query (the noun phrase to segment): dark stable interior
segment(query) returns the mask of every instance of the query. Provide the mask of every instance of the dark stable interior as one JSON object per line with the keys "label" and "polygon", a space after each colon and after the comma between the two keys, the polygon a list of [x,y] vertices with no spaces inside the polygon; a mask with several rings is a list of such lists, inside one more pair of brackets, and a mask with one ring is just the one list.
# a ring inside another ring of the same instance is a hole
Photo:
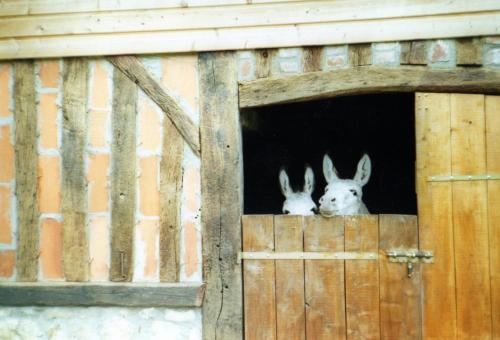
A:
{"label": "dark stable interior", "polygon": [[415,148],[414,93],[388,93],[384,94],[350,96],[324,100],[271,106],[244,110],[241,115],[243,139],[244,179],[244,214],[281,214],[281,209],[284,198],[280,191],[278,176],[281,167],[285,167],[294,190],[301,189],[303,185],[305,164],[309,164],[314,170],[316,184],[312,199],[317,203],[324,190],[326,184],[322,171],[322,160],[325,153],[329,154],[341,178],[352,178],[356,171],[356,166],[364,152],[369,154],[372,164],[371,177],[367,185],[363,187],[363,200],[372,214],[417,214],[417,207],[415,189]]}

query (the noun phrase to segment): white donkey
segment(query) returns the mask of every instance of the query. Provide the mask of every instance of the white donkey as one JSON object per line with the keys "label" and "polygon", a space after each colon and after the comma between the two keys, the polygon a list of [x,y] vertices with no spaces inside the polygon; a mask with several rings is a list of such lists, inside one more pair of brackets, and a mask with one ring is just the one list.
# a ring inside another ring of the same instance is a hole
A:
{"label": "white donkey", "polygon": [[353,179],[340,179],[336,170],[333,165],[332,160],[325,154],[323,161],[323,171],[327,184],[325,188],[325,194],[319,199],[320,207],[320,213],[324,216],[366,214],[370,214],[362,199],[362,188],[369,180],[371,173],[371,162],[369,156],[366,154],[363,155],[357,166],[357,171]]}
{"label": "white donkey", "polygon": [[299,215],[313,215],[317,207],[311,197],[311,195],[314,189],[314,174],[311,168],[307,166],[304,177],[305,179],[303,191],[299,192],[294,192],[291,188],[288,175],[283,168],[280,172],[279,177],[282,192],[285,197],[285,200],[283,204],[282,211],[284,214]]}

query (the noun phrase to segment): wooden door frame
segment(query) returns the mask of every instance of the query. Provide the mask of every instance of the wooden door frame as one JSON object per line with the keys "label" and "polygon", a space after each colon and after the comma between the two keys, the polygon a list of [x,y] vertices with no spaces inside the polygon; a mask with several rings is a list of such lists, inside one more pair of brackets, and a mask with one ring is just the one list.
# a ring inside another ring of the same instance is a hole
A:
{"label": "wooden door frame", "polygon": [[448,92],[500,94],[500,69],[486,68],[459,67],[448,69],[439,69],[422,66],[406,66],[387,68],[372,66],[362,66],[339,70],[314,72],[280,77],[274,77],[245,82],[237,83],[236,52],[200,52],[200,86],[201,120],[200,124],[202,169],[201,174],[202,186],[203,272],[207,287],[203,309],[203,339],[243,339],[243,316],[241,264],[236,263],[241,247],[241,217],[243,213],[243,172],[241,134],[239,119],[239,109],[277,104],[322,99],[348,95],[390,92]]}

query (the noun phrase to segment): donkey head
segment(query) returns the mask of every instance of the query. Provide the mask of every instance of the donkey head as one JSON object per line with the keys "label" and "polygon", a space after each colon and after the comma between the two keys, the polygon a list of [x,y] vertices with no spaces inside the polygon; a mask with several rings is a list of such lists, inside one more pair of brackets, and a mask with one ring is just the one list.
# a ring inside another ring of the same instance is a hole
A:
{"label": "donkey head", "polygon": [[284,214],[301,215],[313,215],[317,207],[311,197],[311,195],[314,189],[314,174],[311,168],[307,167],[305,171],[305,180],[303,190],[302,192],[293,192],[292,188],[291,188],[288,175],[283,168],[280,172],[279,177],[282,192],[285,197],[285,200],[283,204],[282,211]]}
{"label": "donkey head", "polygon": [[371,162],[369,157],[366,153],[358,163],[356,174],[353,179],[340,179],[330,157],[325,155],[323,161],[323,171],[327,184],[325,188],[325,194],[319,199],[321,214],[325,216],[342,215],[369,214],[369,213],[362,200],[362,188],[369,180],[371,172]]}

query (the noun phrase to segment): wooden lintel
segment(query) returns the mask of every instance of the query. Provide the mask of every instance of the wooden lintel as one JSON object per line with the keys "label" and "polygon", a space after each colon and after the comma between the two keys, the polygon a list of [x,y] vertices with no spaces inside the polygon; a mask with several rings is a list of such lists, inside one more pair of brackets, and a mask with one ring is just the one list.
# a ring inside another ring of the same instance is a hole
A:
{"label": "wooden lintel", "polygon": [[485,93],[500,93],[500,70],[492,69],[470,69],[463,68],[439,69],[433,69],[421,66],[403,66],[396,68],[386,68],[370,66],[330,71],[315,72],[291,76],[261,79],[241,83],[239,87],[240,108],[244,108],[328,98],[340,96],[388,92],[414,92],[418,91],[435,92]]}
{"label": "wooden lintel", "polygon": [[19,283],[5,282],[0,284],[0,306],[110,306],[133,307],[201,307],[205,290],[205,283],[177,283],[173,284],[157,283],[146,283],[142,284],[130,283],[71,283],[67,282],[59,283],[52,282],[48,283]]}
{"label": "wooden lintel", "polygon": [[164,87],[148,72],[140,61],[135,56],[117,56],[115,57],[108,57],[109,61],[142,89],[163,111],[173,124],[196,155],[200,157],[199,129],[189,117],[168,89]]}

